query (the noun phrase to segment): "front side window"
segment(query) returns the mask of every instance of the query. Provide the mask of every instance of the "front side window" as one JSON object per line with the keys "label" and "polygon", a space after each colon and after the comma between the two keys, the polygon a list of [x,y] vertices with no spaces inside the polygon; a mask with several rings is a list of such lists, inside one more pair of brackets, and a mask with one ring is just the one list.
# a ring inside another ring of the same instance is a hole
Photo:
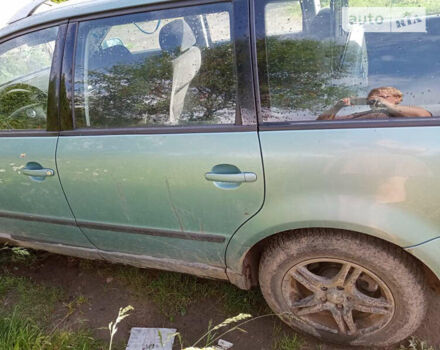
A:
{"label": "front side window", "polygon": [[440,117],[440,87],[437,82],[440,78],[440,3],[426,0],[402,1],[377,0],[374,5],[362,0],[329,0],[325,1],[307,0],[288,0],[284,1],[259,1],[257,17],[259,32],[259,68],[263,117],[264,122],[286,122],[303,121],[414,118]]}
{"label": "front side window", "polygon": [[80,23],[76,56],[75,81],[75,114],[76,128],[111,128],[192,125],[234,124],[236,116],[236,79],[234,67],[234,50],[231,31],[232,7],[228,2],[219,4],[134,14],[84,22]]}
{"label": "front side window", "polygon": [[23,129],[46,129],[47,109],[47,98],[52,61],[58,28],[50,28],[27,34],[0,44],[0,130]]}

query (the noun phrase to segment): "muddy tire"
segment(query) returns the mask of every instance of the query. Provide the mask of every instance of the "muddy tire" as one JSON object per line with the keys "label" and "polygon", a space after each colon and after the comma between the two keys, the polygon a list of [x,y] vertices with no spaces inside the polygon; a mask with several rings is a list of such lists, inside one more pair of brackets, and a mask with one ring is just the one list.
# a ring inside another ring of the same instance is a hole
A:
{"label": "muddy tire", "polygon": [[384,346],[396,343],[411,335],[419,326],[424,318],[427,308],[424,273],[418,262],[402,249],[372,237],[341,230],[310,229],[283,234],[276,238],[263,253],[260,263],[259,278],[262,292],[269,306],[288,324],[296,329],[314,336],[324,341],[349,345]]}

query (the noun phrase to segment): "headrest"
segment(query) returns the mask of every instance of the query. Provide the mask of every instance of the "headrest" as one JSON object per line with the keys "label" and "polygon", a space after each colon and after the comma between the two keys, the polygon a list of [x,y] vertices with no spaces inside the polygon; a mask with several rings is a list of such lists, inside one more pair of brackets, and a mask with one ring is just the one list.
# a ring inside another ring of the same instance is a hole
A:
{"label": "headrest", "polygon": [[438,14],[436,17],[432,16],[432,17],[427,18],[426,22],[428,34],[433,35],[440,35],[440,17]]}
{"label": "headrest", "polygon": [[184,20],[180,19],[176,19],[162,27],[159,34],[159,38],[161,49],[171,53],[175,53],[176,51],[183,52],[192,47],[196,43],[196,39],[190,27]]}
{"label": "headrest", "polygon": [[321,9],[318,13],[313,19],[311,23],[311,33],[317,37],[323,39],[327,38],[331,36],[331,18],[332,16],[330,8],[323,8],[325,9]]}
{"label": "headrest", "polygon": [[115,45],[99,51],[100,52],[96,53],[91,61],[90,68],[93,69],[100,68],[104,68],[108,70],[112,68],[113,66],[118,65],[123,65],[132,64],[134,60],[133,56],[130,52],[125,46],[121,45]]}

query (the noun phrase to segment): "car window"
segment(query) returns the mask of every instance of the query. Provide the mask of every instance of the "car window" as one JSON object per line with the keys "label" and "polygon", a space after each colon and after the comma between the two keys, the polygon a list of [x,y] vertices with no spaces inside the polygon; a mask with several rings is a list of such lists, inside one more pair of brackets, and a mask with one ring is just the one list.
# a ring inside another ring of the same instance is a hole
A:
{"label": "car window", "polygon": [[[104,48],[116,45],[123,45],[132,53],[139,53],[143,51],[152,51],[161,49],[160,44],[159,33],[165,25],[175,20],[180,19],[184,20],[184,17],[179,18],[148,20],[140,22],[134,22],[126,24],[118,25],[111,27],[101,45]],[[210,13],[198,15],[197,20],[202,30],[200,34],[207,43],[217,43],[231,40],[229,24],[230,20],[228,12],[220,12],[216,13]]]}
{"label": "car window", "polygon": [[84,22],[80,23],[76,56],[75,79],[75,119],[77,127],[108,128],[192,125],[235,124],[236,115],[236,79],[234,67],[234,49],[232,41],[231,24],[232,5],[228,3],[133,14]]}
{"label": "car window", "polygon": [[[371,2],[362,0],[300,1],[290,0],[282,2],[263,2],[258,11],[262,16],[257,15],[260,37],[264,37],[264,51],[260,49],[259,56],[265,55],[265,60],[260,60],[260,81],[262,100],[263,120],[269,122],[328,120],[347,120],[440,117],[440,87],[437,83],[440,77],[440,63],[438,56],[440,41],[440,3],[426,0],[402,1],[394,1],[382,0]],[[274,9],[278,9],[282,16],[275,15]]]}
{"label": "car window", "polygon": [[293,1],[286,1],[280,2],[276,2],[268,3],[265,8],[265,12],[266,34],[269,36],[298,33],[302,32],[303,28],[303,19],[301,6],[299,1],[291,2]]}
{"label": "car window", "polygon": [[15,129],[46,129],[47,97],[51,65],[58,28],[50,28],[21,36],[4,43],[0,44],[0,129],[4,130]]}

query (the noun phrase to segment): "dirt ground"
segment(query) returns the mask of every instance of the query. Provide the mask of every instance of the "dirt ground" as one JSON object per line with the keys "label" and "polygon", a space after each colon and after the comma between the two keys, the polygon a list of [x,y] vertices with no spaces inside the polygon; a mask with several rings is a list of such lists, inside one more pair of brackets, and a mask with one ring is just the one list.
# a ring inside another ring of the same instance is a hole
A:
{"label": "dirt ground", "polygon": [[[163,314],[150,296],[141,297],[129,289],[114,276],[112,276],[115,266],[104,262],[95,263],[87,268],[83,267],[89,263],[83,260],[45,253],[37,253],[38,257],[34,263],[15,266],[9,270],[16,275],[28,277],[38,283],[59,288],[72,300],[82,295],[88,301],[81,305],[64,321],[67,326],[85,325],[92,330],[94,337],[108,340],[108,323],[115,318],[120,307],[131,305],[135,308],[131,315],[122,322],[116,336],[116,341],[120,344],[126,344],[129,336],[129,330],[133,327],[157,327],[176,328],[183,336],[187,344],[191,344],[206,332],[210,319],[214,325],[234,315],[227,315],[222,307],[222,301],[212,297],[205,298],[201,300],[194,300],[185,311],[185,315],[177,315],[171,318]],[[247,333],[239,332],[234,332],[222,337],[234,344],[233,348],[238,350],[273,349],[276,336],[282,334],[293,334],[291,330],[275,317],[264,317],[251,322],[244,327]],[[426,320],[414,335],[426,341],[433,346],[440,347],[440,294],[430,287],[430,306]],[[324,344],[306,336],[300,336],[304,340],[301,349],[326,349],[344,350],[350,348]],[[65,305],[58,305],[54,319],[62,319],[65,312]],[[213,288],[221,288],[225,282],[218,282],[212,284]],[[146,270],[150,274],[163,273],[158,271]],[[167,293],[174,293],[171,289]]]}

